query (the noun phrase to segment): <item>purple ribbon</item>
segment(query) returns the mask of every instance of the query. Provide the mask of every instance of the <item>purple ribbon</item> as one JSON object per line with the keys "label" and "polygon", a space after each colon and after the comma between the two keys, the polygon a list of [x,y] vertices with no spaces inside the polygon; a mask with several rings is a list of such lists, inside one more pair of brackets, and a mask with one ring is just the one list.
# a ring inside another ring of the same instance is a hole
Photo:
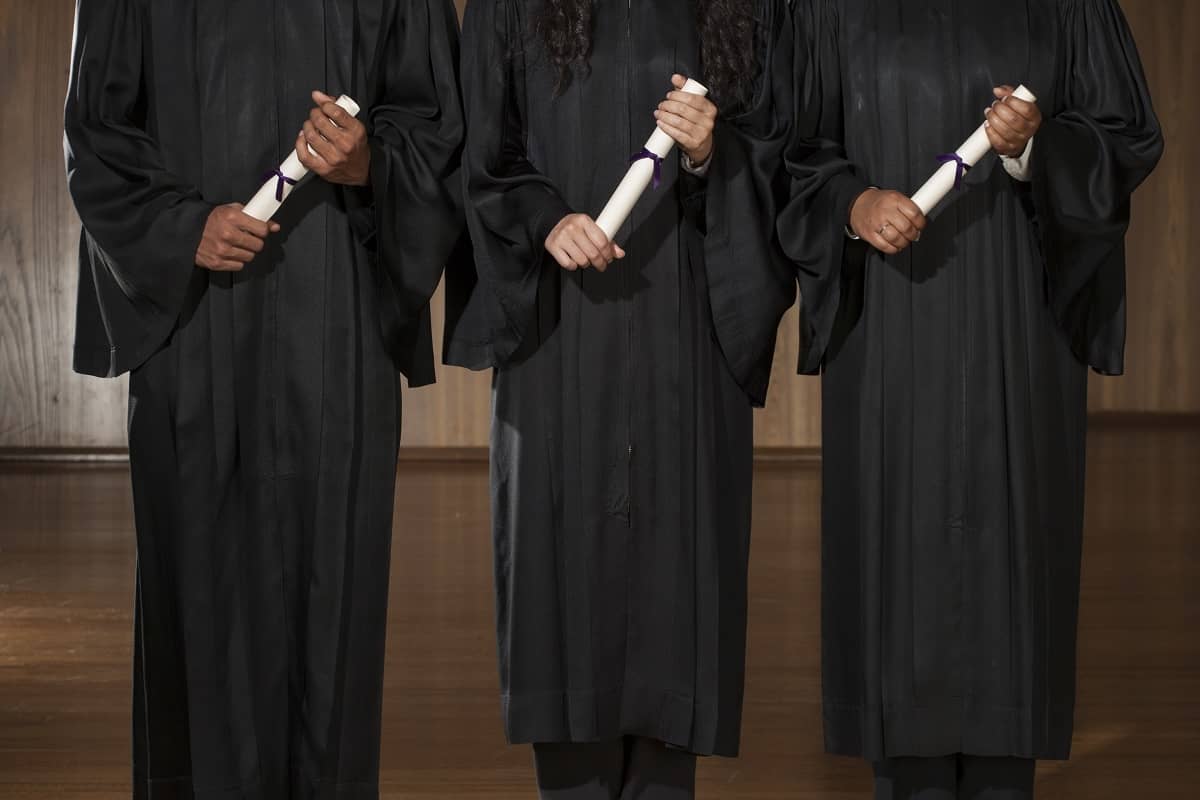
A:
{"label": "purple ribbon", "polygon": [[263,174],[264,181],[273,177],[277,178],[275,197],[278,202],[283,202],[285,185],[296,185],[297,181],[287,176],[279,169],[276,169]]}
{"label": "purple ribbon", "polygon": [[936,160],[942,164],[953,162],[956,164],[956,168],[954,184],[954,189],[958,190],[961,186],[962,179],[965,174],[972,166],[967,164],[957,152],[938,155]]}
{"label": "purple ribbon", "polygon": [[631,164],[639,160],[645,159],[649,159],[654,163],[652,185],[654,189],[658,188],[661,181],[661,177],[663,158],[654,153],[647,148],[643,149],[629,158]]}

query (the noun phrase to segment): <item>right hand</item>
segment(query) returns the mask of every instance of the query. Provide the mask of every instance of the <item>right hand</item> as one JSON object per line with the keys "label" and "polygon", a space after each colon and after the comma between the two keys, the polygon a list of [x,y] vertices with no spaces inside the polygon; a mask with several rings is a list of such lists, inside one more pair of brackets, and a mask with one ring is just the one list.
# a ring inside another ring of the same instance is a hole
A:
{"label": "right hand", "polygon": [[545,242],[545,248],[556,260],[562,268],[572,271],[591,266],[603,272],[613,260],[625,257],[625,251],[609,238],[590,216],[583,214],[570,214],[562,219],[549,234]]}
{"label": "right hand", "polygon": [[265,237],[280,230],[280,226],[273,222],[263,222],[244,214],[242,204],[235,203],[214,207],[207,220],[202,238],[196,253],[195,264],[202,268],[214,271],[239,271],[264,249]]}
{"label": "right hand", "polygon": [[850,224],[855,234],[881,252],[891,255],[901,252],[914,242],[919,240],[921,232],[926,226],[926,217],[912,200],[899,192],[889,190],[869,189],[859,196],[852,206]]}

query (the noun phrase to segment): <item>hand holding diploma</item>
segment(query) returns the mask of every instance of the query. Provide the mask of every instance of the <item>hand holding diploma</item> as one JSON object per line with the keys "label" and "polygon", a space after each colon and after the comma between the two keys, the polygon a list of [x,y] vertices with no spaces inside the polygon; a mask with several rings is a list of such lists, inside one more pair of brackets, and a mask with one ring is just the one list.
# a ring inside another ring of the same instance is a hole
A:
{"label": "hand holding diploma", "polygon": [[354,118],[360,109],[354,100],[343,95],[334,101],[327,95],[315,91],[311,94],[317,105],[297,139],[296,149],[268,179],[243,210],[246,215],[264,222],[271,219],[298,183],[312,171],[331,182],[352,185],[366,185],[370,156],[366,141],[365,128]]}
{"label": "hand holding diploma", "polygon": [[612,261],[624,257],[625,253],[587,214],[570,214],[562,219],[546,238],[545,247],[564,270],[573,271],[590,266],[603,272]]}
{"label": "hand holding diploma", "polygon": [[919,239],[921,231],[926,227],[926,217],[914,202],[899,192],[872,188],[865,191],[854,202],[851,209],[850,226],[855,235],[885,254],[892,255],[900,252]]}
{"label": "hand holding diploma", "polygon": [[675,73],[671,78],[675,90],[668,93],[665,100],[661,102],[654,114],[658,127],[669,135],[684,151],[692,163],[697,166],[705,164],[711,155],[713,147],[713,133],[718,112],[716,106],[704,95],[685,90],[688,82],[684,76]]}
{"label": "hand holding diploma", "polygon": [[208,217],[195,259],[196,266],[214,271],[239,271],[262,250],[267,236],[280,230],[279,224],[259,220],[245,213],[241,204],[228,204],[216,207]]}
{"label": "hand holding diploma", "polygon": [[997,99],[985,112],[987,135],[993,149],[1002,156],[1016,158],[1023,154],[1029,142],[1040,128],[1042,116],[1039,108],[1031,93],[1026,97],[1016,94],[1018,90],[1006,85],[993,89]]}
{"label": "hand holding diploma", "polygon": [[330,183],[353,186],[366,186],[369,180],[370,154],[365,127],[354,115],[328,95],[314,90],[312,96],[317,105],[311,112],[297,141],[297,152],[301,162],[305,167]]}

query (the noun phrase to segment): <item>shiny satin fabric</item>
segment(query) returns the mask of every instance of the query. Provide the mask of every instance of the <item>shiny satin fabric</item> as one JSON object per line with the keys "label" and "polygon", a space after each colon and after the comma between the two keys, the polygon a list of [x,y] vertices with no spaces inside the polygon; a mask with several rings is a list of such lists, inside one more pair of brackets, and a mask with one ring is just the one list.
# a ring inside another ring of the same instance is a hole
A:
{"label": "shiny satin fabric", "polygon": [[[463,125],[457,87],[457,28],[452,5],[441,0],[280,0],[80,3],[65,132],[70,188],[84,226],[76,365],[81,371],[109,375],[131,370],[129,431],[138,542],[134,739],[135,797],[242,798],[375,797],[395,455],[400,433],[400,370],[415,384],[433,379],[427,303],[461,227],[457,167]],[[334,186],[314,177],[301,185],[276,217],[283,229],[242,273],[212,273],[193,267],[196,246],[213,205],[246,200],[291,149],[312,105],[312,88],[355,97],[370,135],[371,186],[363,189]]]}
{"label": "shiny satin fabric", "polygon": [[[831,751],[870,758],[951,754],[1063,759],[1070,751],[1075,688],[1074,668],[1083,507],[1087,366],[1109,373],[1121,372],[1124,324],[1124,249],[1131,193],[1154,167],[1163,144],[1132,38],[1114,0],[992,1],[980,0],[801,0],[796,4],[798,133],[787,157],[793,197],[779,220],[779,233],[795,265],[803,297],[802,370],[823,372],[823,656],[826,744]],[[1015,182],[990,155],[969,173],[962,188],[932,214],[920,242],[897,256],[885,256],[843,235],[852,201],[870,185],[912,193],[938,165],[936,159],[979,125],[996,85],[1024,83],[1036,93],[1046,121],[1034,140],[1032,183]]]}
{"label": "shiny satin fabric", "polygon": [[599,741],[627,734],[653,738],[698,753],[734,754],[738,749],[744,662],[753,403],[763,400],[778,320],[793,298],[790,273],[771,237],[782,154],[790,120],[791,32],[783,2],[760,5],[760,71],[748,107],[726,115],[716,131],[712,171],[705,182],[681,173],[677,156],[664,161],[661,186],[643,196],[618,238],[629,255],[606,270],[563,271],[544,251],[544,238],[569,212],[599,213],[654,125],[653,111],[669,89],[672,72],[698,76],[699,43],[691,2],[595,2],[590,65],[561,95],[533,30],[536,1],[470,2],[464,25],[464,92],[469,128],[463,164],[476,269],[448,275],[449,361],[473,368],[495,367],[491,460],[502,701],[508,738],[517,742]]}

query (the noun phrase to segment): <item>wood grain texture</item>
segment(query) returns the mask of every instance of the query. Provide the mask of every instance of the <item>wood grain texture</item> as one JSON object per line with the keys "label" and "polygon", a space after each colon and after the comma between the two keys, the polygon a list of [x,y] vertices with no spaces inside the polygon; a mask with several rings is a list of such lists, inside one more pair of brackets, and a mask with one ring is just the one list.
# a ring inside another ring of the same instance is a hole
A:
{"label": "wood grain texture", "polygon": [[[1194,421],[1148,427],[1131,424],[1094,426],[1089,443],[1087,524],[1081,599],[1077,724],[1072,761],[1042,764],[1038,781],[1039,797],[1055,800],[1189,800],[1200,783],[1200,639],[1194,635],[1200,612],[1200,499],[1200,426]],[[114,800],[128,797],[133,536],[127,471],[120,468],[0,468],[0,643],[0,797],[23,800]],[[486,464],[403,464],[398,481],[385,684],[381,796],[387,800],[526,800],[534,795],[529,749],[504,745],[500,719],[495,651]],[[698,791],[699,800],[860,800],[869,796],[868,768],[860,761],[822,755],[819,692],[819,464],[758,467],[754,494],[746,689],[741,758],[701,760]]]}
{"label": "wood grain texture", "polygon": [[[0,447],[115,447],[124,444],[125,380],[107,381],[72,375],[70,368],[78,223],[66,192],[61,150],[61,108],[67,80],[73,4],[66,1],[0,0],[0,102],[7,111],[0,115],[0,234]],[[1096,410],[1200,411],[1200,375],[1192,350],[1197,342],[1200,272],[1189,267],[1187,256],[1199,248],[1200,192],[1194,186],[1200,171],[1200,109],[1193,103],[1190,82],[1200,71],[1200,4],[1191,0],[1124,0],[1139,43],[1169,141],[1166,160],[1135,200],[1135,220],[1129,243],[1129,375],[1122,379],[1095,379],[1091,405]],[[442,368],[437,386],[405,394],[405,446],[486,446],[490,376]],[[810,447],[820,443],[819,382],[795,375],[797,328],[794,309],[782,325],[768,408],[756,415],[756,438],[759,446]],[[435,302],[435,323],[441,324],[441,296]]]}
{"label": "wood grain texture", "polygon": [[76,446],[104,446],[123,437],[124,404],[122,387],[73,375],[70,362],[76,282],[75,258],[79,226],[66,191],[62,149],[62,104],[66,87],[73,16],[73,3],[0,0],[0,108],[0,141],[6,143],[0,152],[0,283],[0,442],[19,447],[63,442]]}
{"label": "wood grain texture", "polygon": [[1200,187],[1200,106],[1195,101],[1194,78],[1200,74],[1200,4],[1192,0],[1125,0],[1121,2],[1136,38],[1166,139],[1165,157],[1156,171],[1135,197],[1133,223],[1128,241],[1128,319],[1127,375],[1120,379],[1092,378],[1091,408],[1107,410],[1192,411],[1200,409],[1200,361],[1195,353],[1200,341],[1200,271],[1189,263],[1200,248]]}

